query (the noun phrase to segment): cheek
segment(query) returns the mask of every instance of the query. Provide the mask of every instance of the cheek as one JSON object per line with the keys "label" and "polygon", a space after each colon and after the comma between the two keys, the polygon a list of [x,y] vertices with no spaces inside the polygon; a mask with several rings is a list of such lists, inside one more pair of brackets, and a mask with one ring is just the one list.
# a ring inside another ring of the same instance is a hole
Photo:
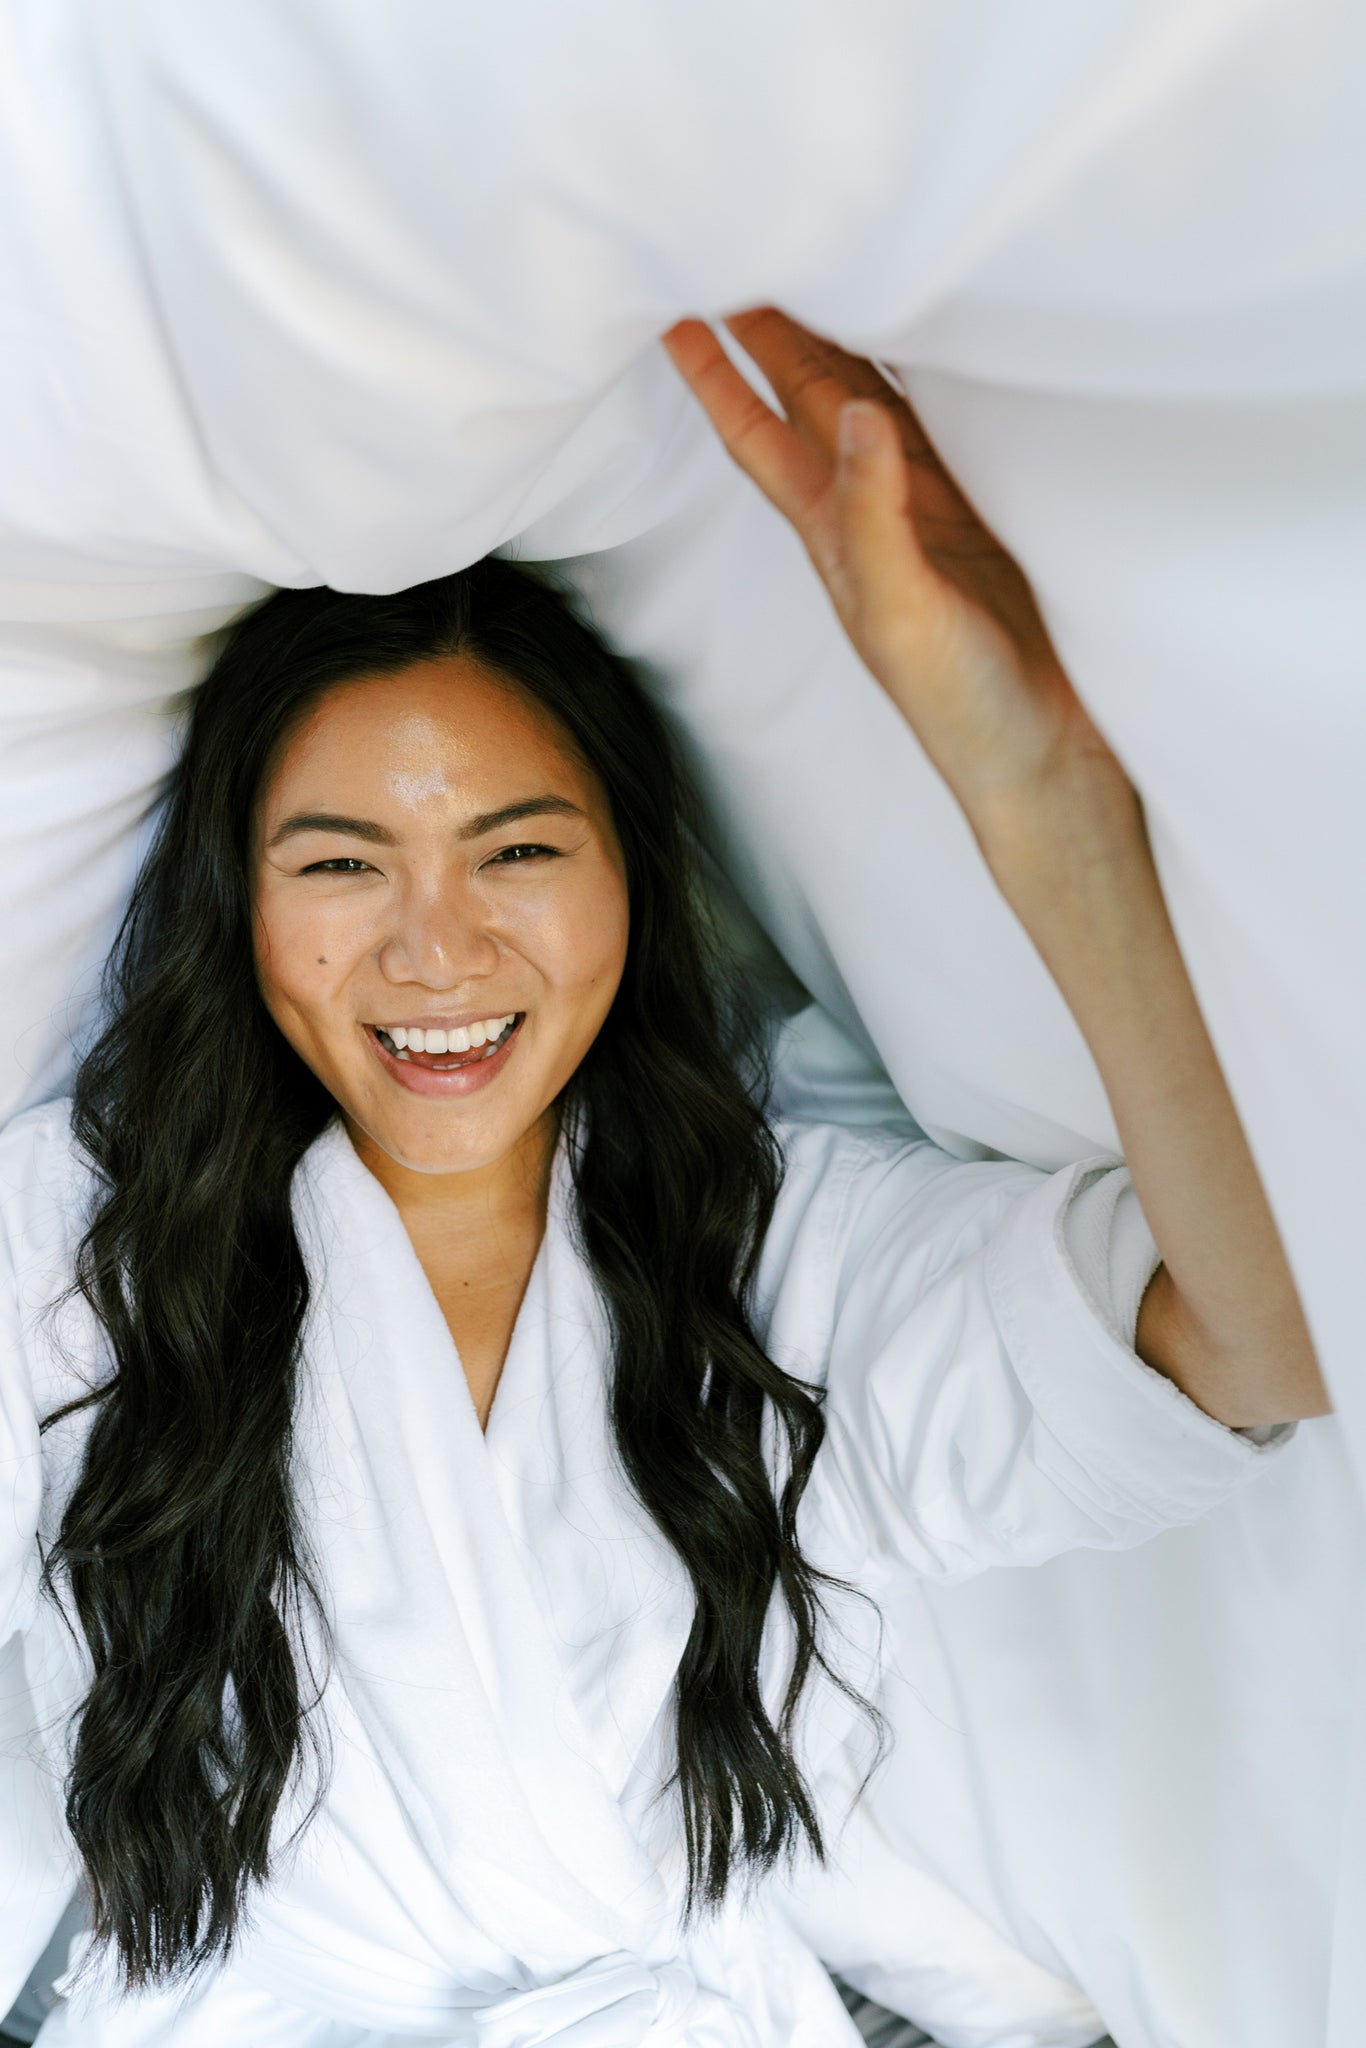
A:
{"label": "cheek", "polygon": [[621,976],[627,948],[629,919],[624,885],[613,876],[608,887],[601,880],[577,893],[556,922],[553,937],[556,982],[566,995],[585,1008],[606,1012]]}
{"label": "cheek", "polygon": [[495,920],[507,945],[522,955],[535,970],[545,989],[576,1009],[608,1008],[622,971],[628,941],[628,909],[624,882],[605,866],[602,870],[584,873],[543,892],[526,891],[502,906],[503,915]]}
{"label": "cheek", "polygon": [[607,914],[602,917],[596,926],[598,945],[592,984],[602,997],[604,1011],[610,1002],[622,977],[629,941],[629,912],[624,883],[622,883]]}
{"label": "cheek", "polygon": [[308,899],[295,893],[273,895],[267,890],[258,901],[256,924],[256,954],[258,978],[267,1005],[278,1019],[282,1011],[309,1012],[324,1007],[346,980],[357,956],[365,950],[365,934],[359,929],[354,907]]}

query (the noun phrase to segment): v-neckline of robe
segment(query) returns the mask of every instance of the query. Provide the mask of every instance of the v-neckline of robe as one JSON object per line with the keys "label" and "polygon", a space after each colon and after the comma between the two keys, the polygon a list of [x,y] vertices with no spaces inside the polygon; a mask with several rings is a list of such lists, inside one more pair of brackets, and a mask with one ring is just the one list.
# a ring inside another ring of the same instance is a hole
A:
{"label": "v-neckline of robe", "polygon": [[381,1200],[387,1204],[407,1246],[416,1278],[447,1337],[457,1382],[466,1395],[478,1432],[487,1447],[499,1410],[500,1398],[518,1349],[518,1342],[535,1289],[543,1283],[553,1217],[562,1220],[568,1167],[563,1136],[558,1139],[552,1158],[545,1218],[537,1248],[529,1270],[495,1384],[487,1418],[482,1422],[459,1347],[397,1203],[358,1153],[340,1116],[334,1117],[317,1143],[322,1144],[335,1135],[344,1145]]}
{"label": "v-neckline of robe", "polygon": [[[638,1772],[648,1731],[668,1697],[692,1619],[693,1593],[677,1557],[620,1472],[606,1414],[602,1348],[609,1340],[599,1295],[574,1237],[572,1179],[563,1138],[554,1153],[545,1225],[513,1330],[486,1428],[481,1426],[459,1351],[395,1203],[357,1154],[340,1117],[314,1143],[313,1170],[325,1179],[331,1158],[385,1219],[401,1267],[400,1288],[412,1290],[416,1324],[459,1376],[450,1421],[476,1455],[485,1485],[491,1488],[575,1710],[597,1734],[590,1747],[615,1801]],[[553,1521],[555,1541],[546,1542],[547,1518]]]}

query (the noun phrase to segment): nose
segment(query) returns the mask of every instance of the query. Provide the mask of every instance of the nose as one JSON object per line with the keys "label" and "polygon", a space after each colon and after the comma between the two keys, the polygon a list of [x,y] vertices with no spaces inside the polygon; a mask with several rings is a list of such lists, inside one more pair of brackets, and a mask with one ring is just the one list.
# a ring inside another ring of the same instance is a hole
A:
{"label": "nose", "polygon": [[486,909],[472,889],[464,888],[447,873],[426,887],[408,890],[401,901],[393,930],[384,939],[379,950],[379,966],[386,979],[397,985],[414,984],[444,992],[491,975],[499,964],[500,948]]}

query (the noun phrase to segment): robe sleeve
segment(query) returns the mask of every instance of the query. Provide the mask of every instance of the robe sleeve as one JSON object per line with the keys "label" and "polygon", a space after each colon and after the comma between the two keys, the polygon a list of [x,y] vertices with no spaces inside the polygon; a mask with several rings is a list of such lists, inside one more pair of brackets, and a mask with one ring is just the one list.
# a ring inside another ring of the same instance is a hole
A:
{"label": "robe sleeve", "polygon": [[1121,1548],[1204,1515],[1280,1452],[1294,1426],[1245,1435],[1214,1420],[1132,1351],[1138,1308],[1159,1259],[1126,1170],[1109,1160],[1088,1160],[1050,1175],[1009,1162],[959,1163],[926,1142],[861,1146],[852,1159],[845,1141],[839,1222],[807,1233],[805,1272],[818,1250],[828,1251],[827,1435],[810,1489],[812,1510],[838,1555],[864,1571],[878,1556],[940,1579],[957,1579],[998,1564],[1033,1565],[1072,1547]]}

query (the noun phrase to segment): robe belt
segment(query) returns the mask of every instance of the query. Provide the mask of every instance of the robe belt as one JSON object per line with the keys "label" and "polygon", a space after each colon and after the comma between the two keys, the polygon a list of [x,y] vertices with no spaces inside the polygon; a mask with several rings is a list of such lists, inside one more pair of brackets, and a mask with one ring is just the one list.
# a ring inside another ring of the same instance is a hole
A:
{"label": "robe belt", "polygon": [[598,1959],[551,1984],[505,1997],[475,2013],[471,2033],[453,2038],[452,2048],[519,2048],[760,2048],[748,2016],[727,1997],[701,1986],[686,1965],[676,1961],[653,1967],[622,1951]]}
{"label": "robe belt", "polygon": [[[687,1966],[676,1960],[654,1967],[623,1951],[600,1957],[550,1984],[505,1996],[470,2013],[457,2033],[442,2028],[442,2048],[761,2048],[750,2019],[732,2000],[699,1984]],[[62,1997],[117,2002],[122,1991],[108,1949],[98,1953],[89,1929],[73,1937],[67,1967],[53,1987]],[[413,2048],[413,2033],[385,2035],[382,2048]],[[420,2032],[434,2033],[429,2022]]]}

